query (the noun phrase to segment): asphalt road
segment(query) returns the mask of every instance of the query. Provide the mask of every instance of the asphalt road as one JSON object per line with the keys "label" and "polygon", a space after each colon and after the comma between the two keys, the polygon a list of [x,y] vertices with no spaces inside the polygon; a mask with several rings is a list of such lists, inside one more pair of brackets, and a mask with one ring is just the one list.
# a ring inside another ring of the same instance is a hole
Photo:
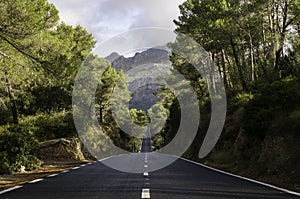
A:
{"label": "asphalt road", "polygon": [[[101,199],[135,199],[142,198],[165,199],[214,199],[218,198],[223,199],[267,199],[300,198],[300,197],[292,195],[261,185],[209,169],[191,162],[181,159],[179,159],[169,166],[160,170],[152,172],[146,172],[151,169],[152,163],[164,160],[158,160],[156,156],[146,152],[151,152],[151,143],[149,138],[144,138],[141,152],[135,156],[130,156],[126,155],[122,156],[112,157],[104,161],[91,163],[54,176],[50,176],[43,179],[28,183],[17,189],[0,195],[0,199]],[[143,167],[145,172],[136,174],[117,171],[103,164],[105,161],[115,163],[121,159],[126,159],[132,168]],[[165,156],[163,159],[174,159],[174,157]]]}

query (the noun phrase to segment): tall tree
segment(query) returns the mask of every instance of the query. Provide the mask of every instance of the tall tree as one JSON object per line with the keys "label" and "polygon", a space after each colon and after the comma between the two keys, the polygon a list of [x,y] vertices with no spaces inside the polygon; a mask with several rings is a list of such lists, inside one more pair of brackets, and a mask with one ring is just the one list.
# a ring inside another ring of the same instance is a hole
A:
{"label": "tall tree", "polygon": [[247,1],[237,0],[205,0],[201,1],[193,0],[188,0],[180,6],[181,15],[177,21],[174,21],[177,26],[176,31],[189,35],[202,45],[211,55],[219,69],[227,86],[241,86],[242,90],[247,91],[251,82],[257,79],[264,79],[271,81],[279,77],[285,69],[284,64],[281,64],[287,51],[291,45],[292,38],[299,34],[299,25],[297,25],[299,20],[299,2],[292,0],[275,0],[271,1],[265,0],[260,1],[256,0]]}
{"label": "tall tree", "polygon": [[[23,1],[18,0],[16,1],[5,0],[0,2],[1,17],[0,15],[0,58],[2,61],[0,68],[2,76],[1,80],[6,87],[7,94],[12,113],[14,123],[18,123],[18,119],[17,106],[16,102],[18,97],[22,95],[25,96],[32,94],[32,90],[37,90],[40,88],[49,88],[50,92],[54,88],[58,88],[55,92],[59,90],[63,92],[67,91],[71,96],[72,84],[73,80],[82,62],[91,51],[95,44],[93,36],[80,26],[75,27],[69,26],[64,23],[58,24],[59,16],[56,8],[45,0]],[[24,95],[25,91],[30,94]],[[44,93],[51,96],[51,93]],[[33,97],[41,97],[38,95]],[[36,101],[41,101],[37,98]]]}

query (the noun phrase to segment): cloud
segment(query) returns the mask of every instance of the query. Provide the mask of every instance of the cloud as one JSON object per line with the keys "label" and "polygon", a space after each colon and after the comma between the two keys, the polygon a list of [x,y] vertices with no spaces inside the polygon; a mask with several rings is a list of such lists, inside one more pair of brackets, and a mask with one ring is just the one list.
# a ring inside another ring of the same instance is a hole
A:
{"label": "cloud", "polygon": [[146,27],[158,27],[170,29],[174,29],[175,27],[172,21],[178,17],[179,13],[178,6],[185,0],[87,0],[48,0],[53,3],[60,11],[61,20],[72,25],[81,25],[94,35],[97,41],[101,42],[111,37],[132,29]]}

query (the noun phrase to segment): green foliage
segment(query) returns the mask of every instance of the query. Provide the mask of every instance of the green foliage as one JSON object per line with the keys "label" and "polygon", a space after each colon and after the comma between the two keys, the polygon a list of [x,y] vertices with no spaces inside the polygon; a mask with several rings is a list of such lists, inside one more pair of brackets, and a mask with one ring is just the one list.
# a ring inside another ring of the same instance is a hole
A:
{"label": "green foliage", "polygon": [[34,116],[29,116],[25,118],[20,123],[26,126],[27,126],[32,130],[33,134],[39,141],[43,141],[51,139],[61,138],[72,137],[77,136],[76,130],[73,121],[73,116],[71,111],[62,111],[60,112],[52,112],[51,114],[41,113],[37,114]]}
{"label": "green foliage", "polygon": [[29,36],[33,35],[46,28],[51,28],[56,25],[59,19],[58,15],[58,11],[53,4],[48,3],[47,0],[13,0],[15,1],[7,0],[2,0],[0,3],[0,9],[1,15],[0,19],[2,23],[1,22],[0,29],[0,33],[1,37],[6,36],[8,37],[5,39],[23,39]]}
{"label": "green foliage", "polygon": [[228,151],[222,150],[224,151],[216,151],[211,154],[209,158],[210,158],[210,160],[216,163],[221,164],[230,164],[234,163],[235,159],[234,154],[233,155],[232,151],[226,150]]}
{"label": "green foliage", "polygon": [[26,126],[22,126],[18,125],[19,126],[13,126],[9,128],[0,134],[0,157],[1,161],[0,168],[0,173],[12,173],[16,172],[20,170],[22,166],[26,168],[24,169],[31,170],[37,168],[38,164],[38,160],[32,152],[32,150],[35,146],[37,142],[36,141],[32,132]]}
{"label": "green foliage", "polygon": [[[98,69],[99,75],[101,75],[101,77],[99,77],[99,83],[96,91],[95,98],[96,108],[98,112],[99,118],[99,122],[103,124],[108,124],[112,123],[113,119],[111,111],[111,98],[115,87],[118,82],[123,75],[121,72],[119,73],[113,68],[110,65],[106,60],[94,60],[94,61],[90,63],[96,65],[94,66],[103,67]],[[119,96],[122,97],[126,97],[126,95],[124,96]]]}
{"label": "green foliage", "polygon": [[274,121],[270,127],[273,131],[273,133],[278,135],[282,135],[285,137],[290,137],[290,136],[294,137],[298,139],[300,138],[300,112],[299,107],[294,110],[293,111],[283,115],[278,116]]}
{"label": "green foliage", "polygon": [[299,103],[300,95],[299,91],[300,89],[300,85],[297,79],[289,77],[282,80],[276,81],[272,84],[262,83],[260,82],[253,86],[253,90],[254,96],[245,107],[245,111],[242,117],[242,124],[244,129],[247,134],[259,135],[263,138],[270,126],[272,121],[279,115],[285,115],[288,111],[293,109]]}
{"label": "green foliage", "polygon": [[59,24],[58,10],[46,0],[17,0],[15,1],[5,0],[0,2],[1,21],[0,28],[0,59],[3,64],[0,65],[0,90],[4,90],[6,95],[0,95],[0,102],[4,101],[6,105],[12,113],[14,123],[18,123],[18,118],[20,114],[33,114],[39,111],[44,111],[48,112],[61,110],[70,107],[72,84],[76,74],[82,62],[91,51],[95,44],[93,36],[80,26],[74,27],[67,25],[63,22]]}
{"label": "green foliage", "polygon": [[33,88],[29,91],[26,94],[25,92],[20,95],[17,101],[17,104],[21,113],[25,115],[33,115],[38,112],[45,112],[49,115],[52,111],[55,112],[66,110],[70,110],[72,105],[71,94],[70,92],[65,89],[67,88],[56,86],[41,86],[39,87]]}
{"label": "green foliage", "polygon": [[[299,56],[299,26],[296,21],[299,21],[299,3],[296,1],[279,0],[271,1],[264,0],[260,1],[243,1],[205,0],[201,1],[193,0],[187,0],[179,7],[181,15],[174,22],[177,27],[176,31],[188,35],[204,47],[204,49],[210,53],[224,79],[224,82],[227,87],[233,87],[248,91],[249,84],[258,79],[263,79],[268,81],[272,81],[293,74],[298,71],[299,59],[297,62],[297,53]],[[173,55],[173,62],[175,67],[186,76],[191,76],[196,75],[191,65],[183,62],[182,58]],[[284,50],[290,51],[288,56]],[[282,9],[268,9],[277,7]],[[289,43],[288,48],[285,43]],[[294,30],[292,34],[290,29]],[[188,75],[184,74],[188,71]]]}
{"label": "green foliage", "polygon": [[127,146],[127,150],[129,150],[131,152],[138,152],[140,150],[142,142],[140,138],[131,138],[128,143]]}
{"label": "green foliage", "polygon": [[130,115],[135,124],[136,124],[140,126],[144,126],[148,123],[148,119],[146,114],[143,110],[131,109],[130,110]]}
{"label": "green foliage", "polygon": [[151,143],[153,148],[153,152],[154,151],[158,150],[164,146],[164,138],[161,134],[157,134],[151,138]]}

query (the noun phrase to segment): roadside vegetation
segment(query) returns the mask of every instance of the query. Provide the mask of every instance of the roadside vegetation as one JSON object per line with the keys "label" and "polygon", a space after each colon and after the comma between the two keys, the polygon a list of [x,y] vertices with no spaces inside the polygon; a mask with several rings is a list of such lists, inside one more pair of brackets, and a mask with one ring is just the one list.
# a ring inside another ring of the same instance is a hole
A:
{"label": "roadside vegetation", "polygon": [[[112,117],[109,99],[116,83],[123,76],[121,72],[116,72],[108,62],[91,54],[96,42],[93,35],[80,26],[73,27],[59,20],[59,12],[54,5],[49,3],[45,0],[5,0],[0,2],[0,91],[0,174],[35,169],[43,163],[38,159],[40,155],[36,151],[42,142],[60,138],[72,139],[78,137],[73,120],[72,101],[73,84],[77,73],[84,60],[92,61],[91,65],[97,67],[105,67],[105,71],[100,78],[95,100],[98,120],[103,127],[103,131],[109,136],[118,147],[137,152],[139,142],[121,132]],[[69,143],[63,139],[62,143]]]}
{"label": "roadside vegetation", "polygon": [[[180,7],[181,14],[178,20],[173,21],[177,26],[176,31],[190,36],[205,48],[210,54],[223,78],[226,89],[228,105],[226,121],[221,138],[214,149],[206,159],[199,160],[198,155],[202,141],[206,133],[210,120],[210,102],[208,90],[200,74],[195,71],[190,63],[180,56],[173,54],[171,57],[174,67],[188,79],[198,95],[201,114],[200,126],[197,136],[189,150],[185,153],[185,157],[196,160],[239,174],[266,181],[284,187],[300,191],[300,113],[300,31],[299,27],[300,7],[299,1],[270,1],[266,0],[260,1],[188,0],[183,3]],[[180,120],[180,108],[177,102],[171,100],[172,105],[165,105],[170,111],[168,123],[160,134],[161,138],[156,137],[153,141],[159,140],[160,146],[164,146],[175,136],[174,131]],[[173,95],[165,92],[167,96]]]}
{"label": "roadside vegetation", "polygon": [[[225,126],[219,142],[206,159],[198,160],[198,153],[209,124],[211,107],[208,91],[203,78],[188,61],[176,54],[171,54],[171,60],[175,69],[188,79],[198,96],[201,113],[200,125],[196,139],[183,156],[239,174],[262,180],[299,191],[300,187],[300,37],[300,2],[295,0],[267,0],[253,1],[231,0],[187,0],[180,7],[181,16],[175,22],[177,32],[189,35],[209,52],[223,78],[226,89],[228,106]],[[115,145],[135,153],[140,149],[141,140],[130,136],[123,132],[113,118],[111,96],[117,82],[124,78],[122,71],[118,72],[106,61],[91,54],[96,42],[92,35],[81,26],[73,27],[59,21],[58,10],[46,0],[1,0],[0,5],[0,159],[0,174],[36,169],[41,163],[36,150],[41,142],[63,138],[78,138],[73,120],[72,99],[73,84],[77,73],[83,61],[88,61],[95,69],[99,66],[104,67],[104,72],[99,79],[95,100],[95,109],[97,118],[106,136],[112,140]],[[145,113],[141,110],[131,109],[130,114],[132,121],[139,126],[146,126],[150,115],[154,121],[167,121],[163,130],[152,138],[153,149],[157,150],[166,145],[174,138],[180,123],[180,105],[169,90],[162,88],[157,97],[163,99]],[[121,102],[128,99],[127,84],[122,84],[123,93],[117,98]],[[118,115],[126,114],[120,107]],[[157,126],[151,126],[153,132]]]}

